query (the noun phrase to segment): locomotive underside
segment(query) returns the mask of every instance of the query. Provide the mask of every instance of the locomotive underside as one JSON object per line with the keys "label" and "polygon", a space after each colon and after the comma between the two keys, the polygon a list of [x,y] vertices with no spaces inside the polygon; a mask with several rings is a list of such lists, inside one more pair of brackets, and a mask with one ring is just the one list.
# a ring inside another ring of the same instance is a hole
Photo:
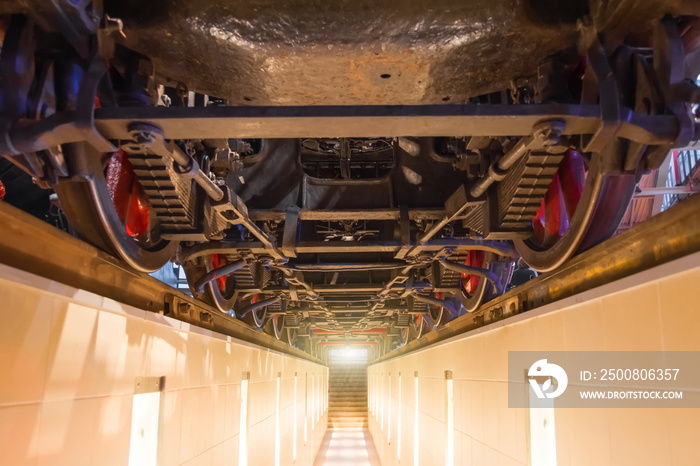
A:
{"label": "locomotive underside", "polygon": [[73,232],[143,272],[156,270],[171,260],[183,266],[193,294],[221,311],[313,352],[318,344],[341,342],[375,343],[383,352],[417,337],[504,292],[518,257],[541,272],[553,271],[574,255],[613,236],[642,174],[658,167],[670,149],[696,140],[693,105],[698,102],[697,18],[700,8],[694,1],[575,1],[474,0],[435,5],[425,2],[207,1],[61,1],[0,1],[4,38],[0,68],[3,102],[0,153],[46,188],[54,189]]}

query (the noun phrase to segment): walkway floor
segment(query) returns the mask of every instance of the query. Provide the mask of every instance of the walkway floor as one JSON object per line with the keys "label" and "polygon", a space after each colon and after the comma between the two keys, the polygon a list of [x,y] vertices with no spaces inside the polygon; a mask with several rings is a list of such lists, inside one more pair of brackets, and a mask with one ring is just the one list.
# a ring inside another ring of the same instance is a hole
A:
{"label": "walkway floor", "polygon": [[313,466],[343,466],[347,465],[358,466],[381,466],[370,434],[368,429],[356,428],[328,428],[318,454]]}

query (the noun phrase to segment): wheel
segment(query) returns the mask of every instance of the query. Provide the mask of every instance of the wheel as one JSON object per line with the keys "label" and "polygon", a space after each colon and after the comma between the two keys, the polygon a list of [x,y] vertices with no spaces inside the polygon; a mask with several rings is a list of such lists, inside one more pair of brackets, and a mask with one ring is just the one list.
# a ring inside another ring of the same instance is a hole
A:
{"label": "wheel", "polygon": [[266,325],[265,326],[265,332],[273,336],[278,339],[282,339],[283,333],[285,333],[284,315],[275,313],[270,316]]}
{"label": "wheel", "polygon": [[403,328],[399,328],[399,341],[401,345],[403,345],[407,344],[410,340],[410,327],[407,327]]}
{"label": "wheel", "polygon": [[576,151],[568,150],[549,186],[541,205],[533,220],[533,234],[525,240],[515,240],[515,246],[526,263],[539,272],[555,270],[576,253],[584,251],[600,243],[613,235],[623,217],[634,191],[636,180],[633,174],[605,174],[603,168],[603,153],[593,153],[589,163]]}
{"label": "wheel", "polygon": [[144,272],[152,272],[164,266],[173,257],[178,243],[160,238],[158,220],[150,209],[150,203],[134,174],[126,155],[121,151],[105,155],[98,152],[87,143],[63,144],[63,150],[67,163],[72,164],[71,173],[80,173],[84,175],[81,179],[62,179],[55,187],[63,212],[74,230],[79,236],[95,246],[119,257],[134,269]]}
{"label": "wheel", "polygon": [[249,312],[243,316],[240,312],[243,308],[250,304],[255,303],[259,301],[259,295],[256,294],[247,299],[239,300],[234,307],[236,316],[243,321],[256,328],[263,329],[267,320],[267,307],[260,308]]}
{"label": "wheel", "polygon": [[399,341],[401,345],[406,344],[411,341],[415,339],[420,338],[424,332],[426,325],[426,321],[422,314],[411,314],[410,319],[409,326],[404,328],[399,328]]}
{"label": "wheel", "polygon": [[[441,325],[446,322],[448,312],[445,312],[445,308],[441,306],[437,306],[426,304],[427,308],[427,312],[424,316],[425,325],[428,327],[427,331],[435,329]],[[439,293],[435,293],[435,298],[439,299],[443,299],[443,293],[437,292]]]}
{"label": "wheel", "polygon": [[193,296],[218,309],[222,312],[227,313],[233,308],[236,301],[236,283],[233,274],[220,277],[206,284],[204,293],[200,293],[194,288],[194,284],[204,275],[228,263],[226,256],[222,254],[212,254],[212,255],[201,257],[194,262],[190,262],[183,264],[184,271]]}
{"label": "wheel", "polygon": [[[212,303],[223,312],[227,312],[233,308],[236,298],[236,282],[233,273],[213,280],[207,284],[207,293]],[[204,259],[205,269],[207,273],[225,265],[229,262],[224,254],[212,254]]]}
{"label": "wheel", "polygon": [[286,327],[284,330],[282,339],[287,343],[293,346],[295,346],[295,342],[297,334],[297,329],[295,328]]}

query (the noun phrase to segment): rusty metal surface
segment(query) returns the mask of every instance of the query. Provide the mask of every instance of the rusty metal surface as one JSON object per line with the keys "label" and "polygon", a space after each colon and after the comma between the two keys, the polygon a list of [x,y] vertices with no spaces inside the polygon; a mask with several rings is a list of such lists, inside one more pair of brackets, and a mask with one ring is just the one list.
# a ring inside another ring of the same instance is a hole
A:
{"label": "rusty metal surface", "polygon": [[176,319],[295,357],[323,364],[320,360],[265,333],[256,330],[244,323],[226,315],[168,286],[149,275],[132,270],[113,257],[4,202],[0,202],[0,263],[106,297],[147,311],[164,314]]}
{"label": "rusty metal surface", "polygon": [[552,18],[544,18],[541,9],[524,0],[453,0],[437,3],[426,1],[362,0],[331,2],[320,0],[205,0],[201,1],[161,0],[146,2],[138,0],[109,0],[104,2],[106,14],[123,20],[126,46],[153,58],[160,76],[185,83],[189,89],[230,100],[229,104],[274,105],[426,104],[461,102],[477,95],[507,88],[512,77],[532,75],[541,61],[549,55],[577,45],[582,36],[577,21],[588,8],[585,0],[554,3]]}
{"label": "rusty metal surface", "polygon": [[[99,18],[98,10],[123,21],[125,37],[120,43],[152,59],[159,79],[174,86],[181,82],[190,90],[229,100],[230,105],[358,105],[463,103],[476,96],[508,88],[512,79],[536,76],[537,67],[549,56],[565,53],[575,62],[599,31],[615,39],[649,31],[653,22],[666,14],[695,14],[699,9],[695,0],[661,0],[645,2],[634,0],[452,0],[436,3],[425,0],[342,0],[337,2],[298,0],[96,0],[90,4],[90,18]],[[50,29],[57,27],[56,19],[68,13],[82,14],[87,1],[49,0],[0,0],[0,13],[28,13]]]}
{"label": "rusty metal surface", "polygon": [[380,362],[399,357],[447,339],[547,304],[552,303],[682,257],[700,251],[700,196],[694,196],[637,226],[575,257],[555,272],[544,274],[485,304],[478,311],[462,316],[379,358],[375,362]]}

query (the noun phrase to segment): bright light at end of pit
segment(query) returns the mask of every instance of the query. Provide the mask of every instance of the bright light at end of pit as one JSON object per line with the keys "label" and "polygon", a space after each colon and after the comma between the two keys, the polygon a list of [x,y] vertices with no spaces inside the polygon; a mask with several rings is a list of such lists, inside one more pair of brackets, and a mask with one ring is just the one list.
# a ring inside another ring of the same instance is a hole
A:
{"label": "bright light at end of pit", "polygon": [[350,348],[347,347],[334,350],[332,356],[334,360],[366,360],[367,356],[367,348]]}

